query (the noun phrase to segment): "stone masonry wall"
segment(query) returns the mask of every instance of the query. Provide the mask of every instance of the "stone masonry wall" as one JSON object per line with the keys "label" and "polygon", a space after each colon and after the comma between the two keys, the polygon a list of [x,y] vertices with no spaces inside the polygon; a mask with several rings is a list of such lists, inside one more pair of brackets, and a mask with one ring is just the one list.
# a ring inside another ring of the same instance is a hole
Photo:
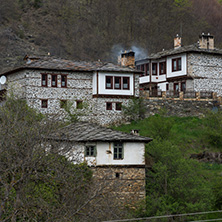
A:
{"label": "stone masonry wall", "polygon": [[188,75],[193,77],[194,79],[193,91],[210,91],[217,92],[218,96],[222,96],[222,56],[211,54],[203,53],[205,54],[193,53],[192,54],[188,54]]}
{"label": "stone masonry wall", "polygon": [[[57,118],[61,119],[66,117],[67,115],[63,108],[60,107],[61,103],[61,100],[66,100],[72,103],[72,108],[75,109],[76,107],[76,101],[78,100],[82,101],[86,105],[84,109],[76,110],[76,114],[80,114],[80,120],[87,121],[95,122],[104,125],[114,124],[122,122],[124,118],[122,111],[118,111],[115,107],[117,102],[119,102],[123,105],[127,105],[129,101],[129,98],[121,98],[117,97],[113,98],[93,98],[93,90],[92,77],[92,73],[88,72],[55,72],[32,70],[26,70],[21,72],[10,75],[8,81],[16,90],[16,94],[20,95],[22,98],[26,98],[28,105],[34,108],[40,112],[44,114],[57,115]],[[48,74],[48,87],[41,87],[41,73]],[[67,74],[67,88],[61,88],[61,74]],[[139,75],[135,75],[135,95],[138,96],[139,94]],[[57,87],[51,87],[51,74],[57,74]],[[48,108],[41,108],[41,100],[48,100]],[[106,102],[112,102],[112,110],[106,110]],[[20,89],[21,93],[17,93]]]}
{"label": "stone masonry wall", "polygon": [[212,110],[216,108],[220,108],[220,106],[216,102],[211,100],[211,101],[204,100],[200,101],[192,100],[173,100],[153,99],[145,99],[144,102],[145,108],[146,106],[146,111],[145,116],[147,117],[154,114],[158,113],[160,109],[164,109],[167,111],[167,115],[170,116],[179,116],[183,117],[188,116],[203,116],[207,111]]}
{"label": "stone masonry wall", "polygon": [[99,181],[106,181],[106,189],[104,189],[104,192],[108,192],[112,193],[111,197],[113,196],[119,200],[119,204],[125,204],[132,205],[139,201],[140,200],[144,200],[145,198],[145,166],[144,168],[134,167],[114,166],[112,167],[92,167],[94,177]]}

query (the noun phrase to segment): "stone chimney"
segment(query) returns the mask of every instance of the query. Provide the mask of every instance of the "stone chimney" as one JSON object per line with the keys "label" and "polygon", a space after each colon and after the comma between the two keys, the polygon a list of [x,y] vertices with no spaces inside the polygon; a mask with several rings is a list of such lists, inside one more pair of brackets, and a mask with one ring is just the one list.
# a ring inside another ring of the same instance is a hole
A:
{"label": "stone chimney", "polygon": [[174,49],[180,48],[181,47],[181,43],[182,41],[181,37],[179,37],[178,33],[174,39]]}
{"label": "stone chimney", "polygon": [[214,38],[211,34],[210,36],[210,33],[206,34],[202,33],[199,37],[199,48],[204,49],[212,49],[210,50],[214,49]]}
{"label": "stone chimney", "polygon": [[122,52],[121,56],[118,57],[118,64],[120,64],[122,66],[127,66],[133,68],[135,67],[135,52],[134,52],[132,50],[128,51]]}

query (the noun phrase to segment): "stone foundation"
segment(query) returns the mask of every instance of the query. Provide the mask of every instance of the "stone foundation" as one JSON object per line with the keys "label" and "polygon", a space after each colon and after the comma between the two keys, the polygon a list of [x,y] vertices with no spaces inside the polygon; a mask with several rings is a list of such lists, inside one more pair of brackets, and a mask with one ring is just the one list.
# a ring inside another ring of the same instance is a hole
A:
{"label": "stone foundation", "polygon": [[113,197],[117,202],[118,205],[128,205],[132,206],[138,202],[138,201],[146,199],[145,198],[145,167],[121,166],[116,167],[114,166],[110,167],[106,166],[102,167],[92,167],[94,178],[102,183],[106,183],[106,186],[102,193],[108,193],[111,198]]}

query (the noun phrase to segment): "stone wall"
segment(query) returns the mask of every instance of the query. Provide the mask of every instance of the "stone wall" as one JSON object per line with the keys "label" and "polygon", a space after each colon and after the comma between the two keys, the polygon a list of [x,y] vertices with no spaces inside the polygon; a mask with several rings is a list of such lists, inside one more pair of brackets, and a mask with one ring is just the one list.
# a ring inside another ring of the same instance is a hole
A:
{"label": "stone wall", "polygon": [[218,96],[222,96],[222,56],[211,54],[203,53],[205,54],[195,53],[190,53],[187,58],[188,58],[187,64],[188,70],[188,75],[194,78],[193,90],[198,91],[210,91],[217,92]]}
{"label": "stone wall", "polygon": [[108,192],[112,193],[111,198],[112,196],[118,199],[120,205],[124,204],[131,205],[132,205],[141,200],[145,200],[145,168],[132,166],[109,166],[111,167],[106,166],[104,167],[94,167],[90,168],[93,170],[93,175],[96,179],[97,180],[102,182],[106,181],[106,189],[104,189],[104,193]]}
{"label": "stone wall", "polygon": [[167,111],[167,115],[170,116],[178,116],[182,117],[189,116],[203,116],[207,111],[215,109],[222,108],[214,101],[204,100],[200,101],[190,100],[173,100],[153,99],[145,99],[144,102],[146,109],[145,117],[158,113],[160,109],[164,109]]}
{"label": "stone wall", "polygon": [[[129,101],[129,97],[125,97],[125,98],[117,96],[113,98],[93,98],[93,76],[91,72],[65,72],[30,70],[25,70],[20,72],[15,73],[8,76],[9,88],[13,89],[16,95],[26,99],[29,106],[30,106],[42,113],[56,116],[61,119],[65,118],[67,114],[61,106],[61,100],[66,100],[72,103],[72,109],[80,116],[80,120],[85,121],[95,122],[104,125],[116,124],[120,123],[124,121],[124,117],[122,111],[118,111],[115,107],[117,102],[122,103],[122,105],[127,105]],[[48,87],[41,87],[41,73],[45,73],[48,74]],[[134,75],[135,83],[135,96],[139,96],[139,75]],[[61,88],[61,74],[67,74],[67,88]],[[51,87],[51,74],[57,74],[57,87]],[[84,109],[76,110],[76,101],[78,100],[82,101],[85,105]],[[48,100],[48,108],[41,108],[41,100]],[[107,101],[112,103],[112,110],[106,110],[106,105]]]}

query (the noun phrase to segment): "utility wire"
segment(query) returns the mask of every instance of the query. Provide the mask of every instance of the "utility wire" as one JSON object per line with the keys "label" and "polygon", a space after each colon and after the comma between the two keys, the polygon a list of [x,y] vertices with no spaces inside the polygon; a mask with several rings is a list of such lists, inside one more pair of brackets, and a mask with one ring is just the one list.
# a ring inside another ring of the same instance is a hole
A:
{"label": "utility wire", "polygon": [[[215,211],[201,212],[191,213],[181,214],[171,215],[157,216],[149,217],[141,218],[125,219],[120,220],[116,220],[102,221],[105,222],[121,222],[138,221],[146,220],[157,219],[163,218],[174,217],[189,216],[196,215],[207,214],[218,213],[222,213],[222,210],[218,210],[220,211]],[[211,221],[209,220],[204,220],[207,221]],[[200,222],[198,221],[193,221],[196,222]],[[222,222],[222,219],[218,219],[221,220]],[[216,220],[218,221],[217,218]],[[214,218],[213,220],[215,220]]]}

